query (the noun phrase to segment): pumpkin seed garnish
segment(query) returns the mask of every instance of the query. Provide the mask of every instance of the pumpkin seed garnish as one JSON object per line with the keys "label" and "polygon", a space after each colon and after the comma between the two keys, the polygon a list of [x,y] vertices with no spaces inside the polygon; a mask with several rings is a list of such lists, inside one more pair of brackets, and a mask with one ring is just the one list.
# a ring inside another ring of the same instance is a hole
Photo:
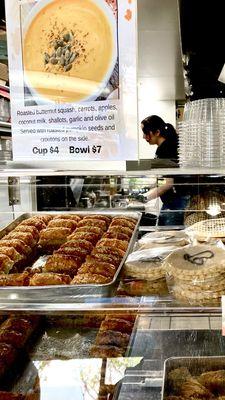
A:
{"label": "pumpkin seed garnish", "polygon": [[72,66],[72,64],[69,64],[64,67],[64,71],[67,72],[71,70]]}

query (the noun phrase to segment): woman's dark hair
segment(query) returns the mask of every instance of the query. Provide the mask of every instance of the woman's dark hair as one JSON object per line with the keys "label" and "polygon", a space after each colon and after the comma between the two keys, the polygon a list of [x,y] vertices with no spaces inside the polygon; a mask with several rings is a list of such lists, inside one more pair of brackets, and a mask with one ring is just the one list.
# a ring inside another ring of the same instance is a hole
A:
{"label": "woman's dark hair", "polygon": [[145,135],[148,135],[150,131],[154,133],[158,130],[160,131],[160,135],[166,139],[172,141],[177,142],[178,140],[178,136],[175,129],[172,124],[168,123],[165,123],[163,119],[157,115],[153,115],[146,118],[141,122],[142,126],[142,130]]}

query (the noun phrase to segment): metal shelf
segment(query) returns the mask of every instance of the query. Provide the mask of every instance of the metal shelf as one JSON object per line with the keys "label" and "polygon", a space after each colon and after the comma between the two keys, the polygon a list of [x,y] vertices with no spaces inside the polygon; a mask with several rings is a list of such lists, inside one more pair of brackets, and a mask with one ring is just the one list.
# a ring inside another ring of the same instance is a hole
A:
{"label": "metal shelf", "polygon": [[[79,162],[76,166],[75,161],[57,162],[48,161],[32,162],[22,162],[24,163],[10,161],[0,164],[0,176],[34,176],[40,175],[45,176],[78,176],[82,175],[91,176],[100,176],[104,175],[113,176],[134,177],[138,178],[154,176],[189,175],[205,175],[212,176],[225,175],[225,169],[221,168],[198,168],[198,171],[194,168],[161,168],[138,171],[114,170],[105,170],[102,168],[98,170],[94,169],[90,170],[90,162]],[[103,165],[105,163],[99,162]]]}

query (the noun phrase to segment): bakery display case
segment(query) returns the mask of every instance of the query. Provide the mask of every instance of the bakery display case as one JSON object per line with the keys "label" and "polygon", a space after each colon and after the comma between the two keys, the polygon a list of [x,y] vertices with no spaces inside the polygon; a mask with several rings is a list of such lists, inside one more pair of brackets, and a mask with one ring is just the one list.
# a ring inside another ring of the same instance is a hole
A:
{"label": "bakery display case", "polygon": [[[176,226],[142,225],[144,211],[125,205],[96,208],[62,205],[38,210],[37,194],[41,191],[51,198],[51,190],[56,194],[59,189],[65,193],[65,186],[71,188],[70,179],[82,179],[76,171],[42,171],[43,176],[48,176],[48,182],[40,181],[40,170],[1,169],[1,192],[7,189],[8,201],[10,196],[15,199],[6,211],[2,207],[0,245],[1,265],[5,273],[0,275],[0,398],[10,400],[46,400],[68,398],[102,400],[131,399],[135,396],[141,399],[179,399],[203,398],[223,398],[223,385],[219,370],[225,370],[223,357],[225,343],[221,331],[222,324],[220,298],[224,292],[223,275],[224,267],[222,194],[223,190],[223,176],[198,176],[190,174],[186,186],[194,186],[194,194],[199,202],[197,208],[190,204],[185,212],[197,215],[203,211],[208,218],[203,224],[201,220],[185,227]],[[160,185],[165,176],[173,174],[174,170],[163,171],[153,170],[148,172],[104,172],[104,191],[108,190],[109,196],[115,196],[117,184],[129,201],[129,187],[142,195],[156,183]],[[215,194],[211,205],[211,193],[218,193],[220,212],[214,217],[207,212],[215,203]],[[184,389],[179,378],[176,384],[181,392],[175,390],[170,375],[176,369],[183,378]],[[215,372],[216,385],[210,386],[210,371]],[[156,219],[161,207],[159,203],[155,208]],[[59,176],[63,183],[55,182]],[[100,172],[95,175],[100,180]],[[190,389],[184,392],[188,384]],[[25,196],[26,202],[21,201]]]}

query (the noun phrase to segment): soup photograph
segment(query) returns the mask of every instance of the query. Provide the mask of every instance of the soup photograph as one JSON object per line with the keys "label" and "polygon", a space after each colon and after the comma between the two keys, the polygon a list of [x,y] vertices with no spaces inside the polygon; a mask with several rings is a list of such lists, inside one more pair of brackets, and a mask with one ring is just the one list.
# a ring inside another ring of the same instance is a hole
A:
{"label": "soup photograph", "polygon": [[24,90],[26,106],[39,104],[60,103],[76,103],[119,98],[119,76],[118,43],[117,0],[40,0],[21,5],[21,16],[23,51]]}

